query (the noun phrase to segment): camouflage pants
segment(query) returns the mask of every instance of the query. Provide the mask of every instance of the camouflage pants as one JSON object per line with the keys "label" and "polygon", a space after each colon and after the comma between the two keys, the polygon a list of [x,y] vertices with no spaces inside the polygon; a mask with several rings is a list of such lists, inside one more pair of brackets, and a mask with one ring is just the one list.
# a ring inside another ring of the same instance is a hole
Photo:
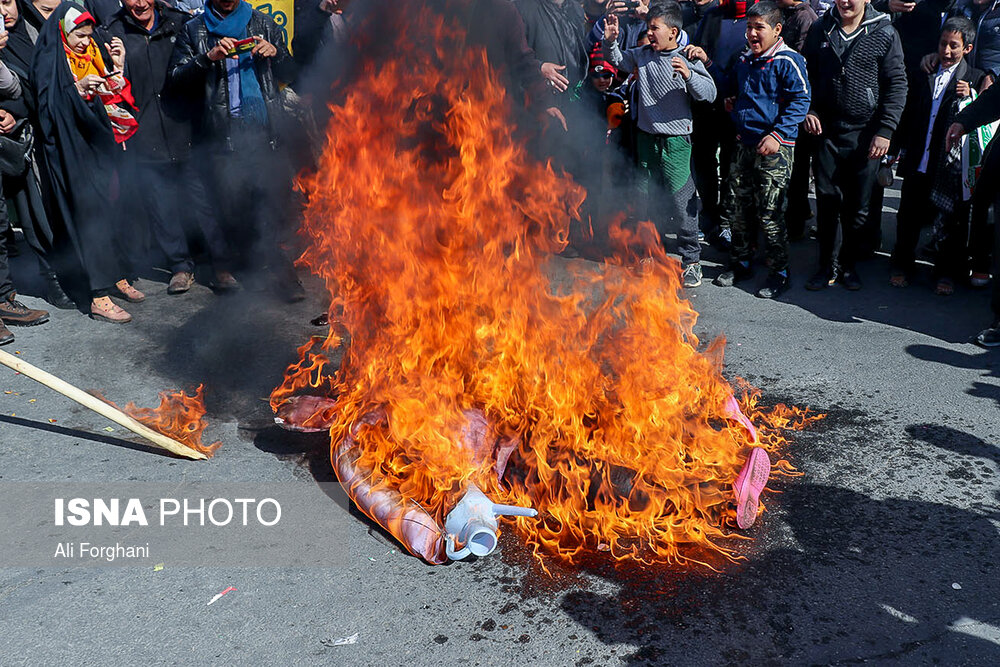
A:
{"label": "camouflage pants", "polygon": [[793,163],[793,149],[789,146],[781,146],[776,154],[765,156],[759,155],[754,147],[740,144],[735,148],[730,175],[733,191],[731,218],[732,244],[731,254],[733,262],[749,262],[752,257],[751,245],[757,230],[762,228],[766,241],[766,251],[771,273],[788,270],[789,248],[784,218],[787,190]]}

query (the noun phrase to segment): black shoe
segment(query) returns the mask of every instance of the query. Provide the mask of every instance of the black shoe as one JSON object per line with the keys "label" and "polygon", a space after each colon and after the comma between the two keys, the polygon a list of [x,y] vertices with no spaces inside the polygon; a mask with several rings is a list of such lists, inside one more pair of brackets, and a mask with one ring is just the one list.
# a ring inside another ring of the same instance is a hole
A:
{"label": "black shoe", "polygon": [[844,287],[844,288],[850,291],[857,291],[863,288],[863,284],[859,275],[855,269],[843,270],[839,280]]}
{"label": "black shoe", "polygon": [[722,287],[731,287],[736,283],[749,278],[752,273],[749,267],[745,266],[741,263],[737,262],[733,267],[727,270],[718,276],[713,281],[714,285]]}
{"label": "black shoe", "polygon": [[765,299],[776,299],[788,289],[790,285],[790,281],[788,276],[780,274],[769,274],[764,286],[759,289],[756,293],[757,297]]}
{"label": "black shoe", "polygon": [[833,284],[836,280],[837,274],[835,270],[830,268],[820,268],[805,284],[806,289],[812,291],[817,291],[825,289]]}
{"label": "black shoe", "polygon": [[[993,348],[1000,347],[1000,320],[996,320],[990,328],[985,329],[978,334],[975,339],[976,343],[987,348]],[[0,344],[4,344],[1,340]]]}
{"label": "black shoe", "polygon": [[45,300],[54,307],[65,310],[71,310],[76,308],[76,304],[70,299],[61,286],[55,275],[45,275],[44,278],[46,282],[47,292]]}

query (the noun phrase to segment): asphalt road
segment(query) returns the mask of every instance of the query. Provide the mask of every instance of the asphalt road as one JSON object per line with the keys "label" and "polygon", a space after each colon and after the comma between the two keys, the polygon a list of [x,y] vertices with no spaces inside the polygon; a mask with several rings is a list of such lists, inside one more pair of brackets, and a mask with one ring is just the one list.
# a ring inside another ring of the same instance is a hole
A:
{"label": "asphalt road", "polygon": [[[882,664],[1000,664],[1000,578],[996,577],[1000,521],[1000,354],[976,348],[968,338],[988,323],[987,294],[960,287],[950,299],[932,295],[930,281],[901,291],[888,288],[885,256],[861,266],[867,287],[857,294],[835,287],[817,295],[803,290],[815,247],[805,240],[793,245],[794,288],[778,303],[755,299],[749,290],[704,286],[693,291],[702,338],[727,335],[727,376],[743,376],[762,389],[765,402],[786,401],[829,413],[827,420],[795,436],[788,454],[805,476],[779,481],[766,513],[739,548],[745,559],[719,573],[610,563],[601,558],[545,575],[517,540],[506,536],[500,552],[478,561],[433,567],[404,554],[347,505],[325,498],[330,522],[317,531],[334,531],[344,548],[323,567],[154,567],[65,567],[42,557],[36,566],[0,567],[0,661],[4,664],[188,664],[325,663],[355,665]],[[16,330],[17,341],[5,348],[81,387],[102,389],[114,400],[154,405],[157,391],[205,382],[211,426],[207,435],[225,444],[210,463],[183,462],[129,443],[121,430],[31,381],[0,367],[0,482],[241,482],[310,485],[333,480],[323,439],[271,429],[265,397],[312,329],[307,321],[324,307],[315,284],[307,302],[288,307],[258,291],[221,299],[200,285],[183,297],[166,296],[164,282],[142,281],[149,301],[133,308],[135,323],[121,327],[91,321],[78,312],[55,311],[47,326]],[[16,275],[31,293],[31,258],[15,261]],[[2,514],[37,511],[39,523],[49,520],[48,508],[7,507]],[[209,607],[212,596],[230,586],[237,589]],[[357,634],[356,644],[335,645],[334,640]]]}

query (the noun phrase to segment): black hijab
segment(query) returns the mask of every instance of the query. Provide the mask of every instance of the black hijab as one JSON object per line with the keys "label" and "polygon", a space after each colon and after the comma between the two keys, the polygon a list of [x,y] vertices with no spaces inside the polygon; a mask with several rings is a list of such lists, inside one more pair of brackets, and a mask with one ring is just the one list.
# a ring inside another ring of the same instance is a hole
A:
{"label": "black hijab", "polygon": [[25,4],[38,14],[29,0],[17,0],[19,17],[16,23],[8,29],[9,38],[6,47],[0,51],[0,59],[25,82],[30,79],[30,74],[35,42],[38,36],[38,29],[25,19]]}
{"label": "black hijab", "polygon": [[[115,228],[117,221],[113,189],[117,179],[117,166],[123,151],[117,146],[107,114],[99,97],[88,102],[78,94],[68,62],[61,33],[61,21],[70,9],[85,11],[80,5],[67,1],[62,3],[42,26],[35,47],[31,76],[36,88],[38,121],[44,168],[51,188],[52,214],[61,219],[88,277],[91,290],[108,289],[125,274],[115,250]],[[107,40],[95,30],[94,40],[105,62],[112,62],[103,45]]]}

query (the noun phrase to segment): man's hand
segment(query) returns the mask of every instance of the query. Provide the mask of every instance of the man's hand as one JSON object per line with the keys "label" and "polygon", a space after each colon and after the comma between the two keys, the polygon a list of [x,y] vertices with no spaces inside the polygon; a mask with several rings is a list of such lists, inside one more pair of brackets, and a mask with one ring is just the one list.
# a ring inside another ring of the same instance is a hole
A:
{"label": "man's hand", "polygon": [[568,128],[566,120],[564,116],[560,110],[556,107],[550,107],[545,110],[546,115],[550,117],[555,118],[561,125],[564,131],[568,132]]}
{"label": "man's hand", "polygon": [[803,123],[804,130],[809,133],[815,135],[820,135],[823,131],[820,119],[816,115],[809,113],[806,117]]}
{"label": "man's hand", "polygon": [[960,123],[953,123],[948,129],[946,133],[945,142],[946,151],[950,152],[954,146],[958,144],[967,132],[966,128]]}
{"label": "man's hand", "polygon": [[5,110],[0,109],[0,133],[5,134],[9,133],[14,127],[16,123],[14,116]]}
{"label": "man's hand", "polygon": [[683,52],[688,59],[693,61],[698,60],[707,66],[709,65],[710,60],[705,50],[699,46],[689,45],[684,48]]}
{"label": "man's hand", "polygon": [[104,81],[103,77],[93,74],[89,74],[76,82],[75,85],[80,95],[84,97],[88,97],[96,93]]}
{"label": "man's hand", "polygon": [[913,11],[916,7],[917,2],[907,2],[903,0],[889,0],[888,5],[889,11],[895,13],[908,13]]}
{"label": "man's hand", "polygon": [[969,82],[959,80],[956,85],[956,93],[958,97],[963,98],[971,96],[971,86]]}
{"label": "man's hand", "polygon": [[640,18],[644,18],[648,12],[650,0],[638,0],[638,6],[633,10],[629,10],[625,0],[612,0],[607,3],[606,10],[607,14],[613,14],[617,15],[626,14],[631,11]]}
{"label": "man's hand", "polygon": [[890,144],[889,139],[879,136],[875,136],[871,141],[868,157],[870,159],[880,159],[887,154]]}
{"label": "man's hand", "polygon": [[924,73],[931,74],[936,71],[940,63],[940,59],[937,53],[929,53],[922,58],[920,62],[920,68]]}
{"label": "man's hand", "polygon": [[690,80],[691,72],[685,59],[677,56],[675,56],[670,60],[675,73],[679,74],[685,81]]}
{"label": "man's hand", "polygon": [[210,61],[217,62],[229,57],[229,53],[234,47],[238,40],[228,37],[222,37],[216,46],[209,50],[206,55]]}
{"label": "man's hand", "polygon": [[780,144],[772,135],[767,135],[761,139],[757,146],[757,153],[763,156],[767,156],[775,154],[780,150]]}
{"label": "man's hand", "polygon": [[541,65],[540,71],[542,75],[557,92],[564,92],[568,89],[569,81],[560,71],[567,69],[565,65],[558,65],[554,63],[546,62]]}
{"label": "man's hand", "polygon": [[105,43],[105,47],[110,56],[116,72],[120,72],[124,71],[126,51],[122,40],[118,37],[112,37],[110,44]]}
{"label": "man's hand", "polygon": [[261,36],[254,36],[255,44],[251,51],[251,56],[255,56],[263,58],[267,58],[274,57],[278,52],[276,47],[267,41]]}
{"label": "man's hand", "polygon": [[620,32],[620,28],[618,16],[613,13],[608,13],[604,22],[604,41],[607,43],[613,42],[618,39]]}

